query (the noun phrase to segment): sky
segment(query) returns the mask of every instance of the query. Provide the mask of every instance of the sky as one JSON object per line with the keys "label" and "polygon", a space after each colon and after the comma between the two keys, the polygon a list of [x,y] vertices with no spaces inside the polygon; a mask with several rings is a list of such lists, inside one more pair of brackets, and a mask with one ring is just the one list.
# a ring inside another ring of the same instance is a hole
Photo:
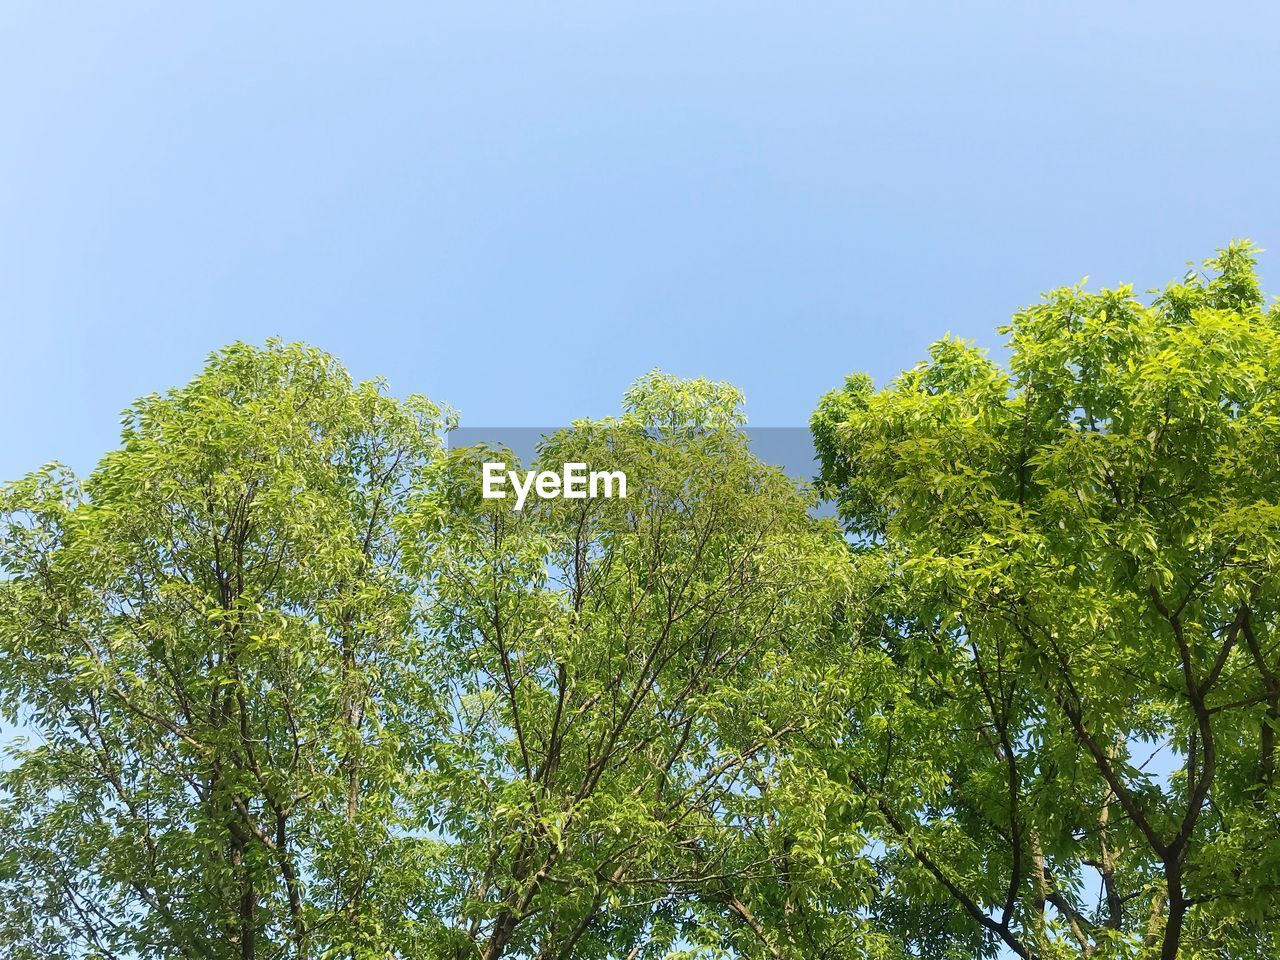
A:
{"label": "sky", "polygon": [[[857,369],[885,382],[947,332],[999,348],[994,328],[1045,290],[1063,284],[1159,286],[1237,236],[1280,250],[1280,4],[711,3],[17,3],[0,0],[0,479],[12,479],[54,458],[84,473],[118,440],[119,413],[133,398],[187,381],[210,352],[231,341],[304,340],[336,353],[357,377],[386,376],[394,393],[421,392],[460,409],[465,425],[551,425],[615,412],[627,384],[650,369],[730,380],[744,390],[753,425],[803,426],[819,395]],[[1280,254],[1262,256],[1264,287],[1280,294]]]}

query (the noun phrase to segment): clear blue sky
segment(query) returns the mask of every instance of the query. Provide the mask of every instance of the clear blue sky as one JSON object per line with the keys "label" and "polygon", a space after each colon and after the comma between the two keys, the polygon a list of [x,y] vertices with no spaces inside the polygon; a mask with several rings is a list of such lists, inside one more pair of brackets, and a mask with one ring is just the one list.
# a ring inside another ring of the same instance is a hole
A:
{"label": "clear blue sky", "polygon": [[[650,367],[732,380],[746,391],[753,424],[803,424],[819,393],[856,368],[885,380],[946,331],[994,345],[993,328],[1015,308],[1061,282],[1160,284],[1235,236],[1280,249],[1280,16],[1276,4],[1133,4],[609,3],[142,4],[0,3],[0,478],[10,479],[53,457],[84,471],[116,440],[118,411],[136,396],[187,380],[208,352],[233,339],[301,338],[336,352],[357,375],[386,374],[396,392],[421,391],[459,407],[467,424],[551,424],[611,412],[627,383]],[[1280,253],[1262,259],[1267,289],[1280,293]]]}

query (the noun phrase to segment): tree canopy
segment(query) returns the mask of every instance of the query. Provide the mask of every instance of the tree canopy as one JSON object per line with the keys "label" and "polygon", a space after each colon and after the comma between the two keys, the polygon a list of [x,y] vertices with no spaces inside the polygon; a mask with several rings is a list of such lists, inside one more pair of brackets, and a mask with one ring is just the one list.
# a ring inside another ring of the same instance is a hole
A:
{"label": "tree canopy", "polygon": [[813,423],[825,484],[839,505],[860,574],[856,643],[873,644],[893,665],[886,700],[846,732],[849,789],[869,802],[870,831],[884,846],[879,863],[900,888],[881,908],[905,941],[967,942],[971,951],[989,953],[997,944],[1019,956],[1128,955],[1143,946],[1161,957],[1274,955],[1280,907],[1280,840],[1275,743],[1280,704],[1280,582],[1280,311],[1265,312],[1249,245],[1234,245],[1145,304],[1128,287],[1091,294],[1078,287],[1056,290],[1007,325],[1009,361],[1002,366],[970,344],[946,339],[884,391],[858,376],[823,399]]}
{"label": "tree canopy", "polygon": [[626,498],[488,500],[480,493],[483,462],[515,459],[509,450],[448,447],[452,409],[352,378],[332,356],[301,344],[230,345],[185,386],[140,400],[126,413],[121,443],[83,480],[55,463],[0,491],[0,702],[9,748],[0,770],[0,942],[13,960],[978,960],[982,958],[1255,958],[1280,952],[1280,622],[1280,311],[1266,309],[1249,244],[1236,244],[1155,295],[1062,288],[1013,316],[1001,360],[951,338],[883,389],[859,375],[822,398],[811,424],[821,472],[811,488],[754,455],[734,387],[652,373],[633,384],[615,417],[578,421],[544,438],[530,468],[556,470],[569,461],[627,473]]}

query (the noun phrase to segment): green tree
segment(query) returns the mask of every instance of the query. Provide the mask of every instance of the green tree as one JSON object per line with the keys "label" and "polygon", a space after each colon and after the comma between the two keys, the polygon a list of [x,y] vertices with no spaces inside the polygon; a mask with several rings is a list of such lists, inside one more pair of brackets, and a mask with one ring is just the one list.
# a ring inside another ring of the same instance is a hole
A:
{"label": "green tree", "polygon": [[867,909],[918,956],[1062,956],[1259,957],[1280,951],[1280,796],[1276,783],[1276,738],[1280,712],[1280,312],[1265,312],[1249,244],[1235,244],[1145,304],[1128,287],[1092,294],[1078,287],[1056,290],[1012,318],[1005,366],[966,343],[945,339],[917,366],[880,391],[859,375],[823,399],[812,421],[826,488],[839,505],[857,570],[850,662],[863,672],[882,663],[882,697],[851,710],[846,725],[832,725],[797,759],[826,810],[851,809],[836,827],[861,840],[885,883]]}
{"label": "green tree", "polygon": [[803,699],[778,696],[803,662],[829,646],[832,611],[846,584],[848,557],[833,528],[809,517],[810,502],[782,472],[753,457],[741,429],[740,395],[725,385],[651,375],[635,384],[619,418],[579,422],[545,440],[534,466],[556,469],[568,461],[626,472],[627,499],[531,500],[516,514],[508,501],[479,500],[480,461],[501,458],[491,450],[462,451],[454,464],[448,513],[455,530],[430,557],[436,623],[455,668],[449,680],[453,736],[441,742],[431,795],[443,801],[433,810],[454,854],[441,884],[454,903],[458,957],[601,958],[660,958],[683,946],[724,949],[739,937],[756,944],[769,938],[745,901],[752,875],[733,862],[735,838],[755,830],[763,813],[759,795],[787,739],[813,722]]}
{"label": "green tree", "polygon": [[412,776],[441,717],[433,701],[415,606],[419,583],[405,574],[399,522],[439,461],[444,416],[425,399],[392,400],[377,383],[355,384],[331,358],[313,349],[271,343],[262,349],[237,344],[215,355],[189,386],[138,401],[126,414],[122,444],[82,483],[55,465],[7,487],[0,500],[0,562],[10,577],[0,584],[0,688],[5,717],[29,735],[0,774],[6,835],[0,841],[0,891],[10,957],[241,957],[384,956],[389,944],[410,953],[420,934],[408,920],[423,906],[424,876],[436,845],[410,832]]}

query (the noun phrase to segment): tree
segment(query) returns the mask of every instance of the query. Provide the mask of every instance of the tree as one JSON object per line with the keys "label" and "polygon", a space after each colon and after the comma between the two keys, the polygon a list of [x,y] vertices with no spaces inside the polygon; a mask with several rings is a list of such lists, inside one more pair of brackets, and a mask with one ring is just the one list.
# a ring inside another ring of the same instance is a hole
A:
{"label": "tree", "polygon": [[312,349],[272,343],[261,349],[238,344],[219,352],[187,387],[138,401],[126,414],[122,448],[107,455],[85,483],[54,465],[5,488],[1,502],[0,561],[10,578],[0,584],[0,686],[6,718],[29,734],[1,776],[4,824],[0,882],[8,936],[18,957],[364,957],[391,944],[409,952],[419,937],[409,919],[424,901],[422,877],[437,845],[408,831],[412,780],[430,734],[442,720],[429,694],[426,652],[416,622],[417,582],[405,573],[400,519],[439,461],[444,414],[424,399],[392,400],[378,383],[355,384],[330,357]]}
{"label": "tree", "polygon": [[1236,243],[1146,304],[1127,287],[1091,294],[1078,287],[1056,290],[1012,319],[1007,367],[967,343],[947,339],[883,391],[858,375],[823,399],[812,421],[826,489],[839,505],[857,570],[851,660],[862,671],[883,663],[884,693],[800,757],[812,792],[830,805],[854,802],[839,828],[869,844],[886,884],[869,910],[919,956],[1065,956],[1256,957],[1280,951],[1280,796],[1276,783],[1276,734],[1280,719],[1280,312],[1264,312],[1251,246]]}
{"label": "tree", "polygon": [[736,838],[756,828],[762,815],[759,793],[786,738],[812,723],[802,701],[777,694],[815,650],[825,649],[849,561],[832,528],[809,517],[809,501],[782,472],[754,458],[741,431],[740,394],[725,385],[652,375],[635,384],[619,418],[578,422],[543,442],[536,468],[575,462],[626,472],[627,499],[529,500],[518,514],[507,501],[479,500],[480,461],[512,458],[482,449],[462,451],[455,460],[448,502],[453,533],[430,558],[435,623],[455,667],[448,680],[452,735],[438,743],[433,814],[454,852],[441,881],[455,918],[457,957],[602,958],[661,958],[682,945],[769,940],[745,901],[752,875],[730,862]]}

